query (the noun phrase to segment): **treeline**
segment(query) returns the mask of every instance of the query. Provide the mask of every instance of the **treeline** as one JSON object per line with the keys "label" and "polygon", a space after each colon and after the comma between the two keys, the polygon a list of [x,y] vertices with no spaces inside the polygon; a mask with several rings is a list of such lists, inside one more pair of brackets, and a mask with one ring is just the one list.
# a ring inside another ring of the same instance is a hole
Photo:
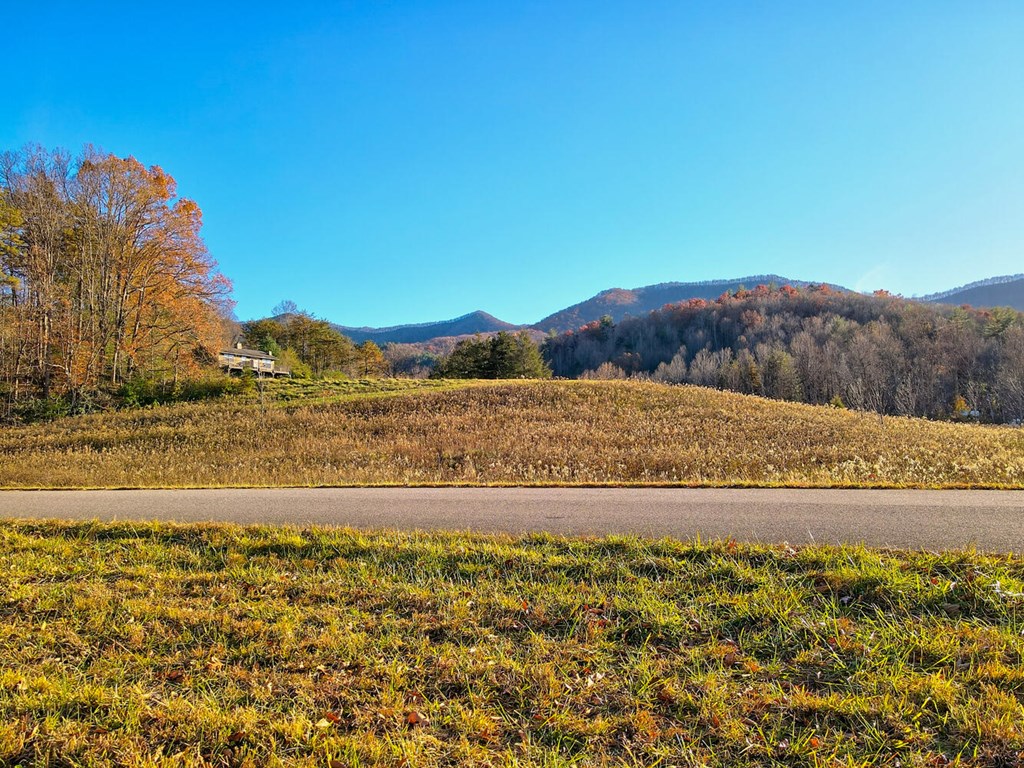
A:
{"label": "treeline", "polygon": [[435,340],[435,345],[387,343],[383,349],[369,339],[357,345],[326,321],[300,311],[293,302],[283,302],[273,309],[274,317],[241,323],[241,331],[248,345],[274,355],[279,365],[290,369],[293,375],[317,377],[336,375],[365,378],[382,376],[497,379],[510,378],[549,378],[551,373],[536,344],[526,333],[513,334],[502,332],[487,337],[479,336],[457,340]]}
{"label": "treeline", "polygon": [[364,378],[375,377],[390,374],[390,367],[381,349],[372,340],[357,345],[326,322],[299,311],[292,302],[286,302],[274,309],[275,317],[242,323],[242,331],[249,345],[275,355],[280,365],[290,368],[293,375],[318,377],[333,374]]}
{"label": "treeline", "polygon": [[822,286],[804,289],[759,287],[725,295],[712,302],[697,299],[614,324],[609,318],[547,340],[541,350],[556,376],[578,377],[648,376],[664,382],[695,384],[808,403],[841,405],[888,414],[943,418],[967,416],[1000,423],[1024,418],[1024,314],[1008,309],[981,310],[913,302],[881,292],[871,296],[838,291]]}
{"label": "treeline", "polygon": [[177,195],[175,180],[158,166],[147,167],[132,157],[121,158],[87,147],[78,157],[36,147],[0,155],[0,416],[8,414],[21,399],[61,397],[73,403],[90,397],[103,386],[116,386],[138,375],[176,379],[213,362],[220,339],[222,312],[231,286],[218,272],[200,235],[202,216],[197,203]]}

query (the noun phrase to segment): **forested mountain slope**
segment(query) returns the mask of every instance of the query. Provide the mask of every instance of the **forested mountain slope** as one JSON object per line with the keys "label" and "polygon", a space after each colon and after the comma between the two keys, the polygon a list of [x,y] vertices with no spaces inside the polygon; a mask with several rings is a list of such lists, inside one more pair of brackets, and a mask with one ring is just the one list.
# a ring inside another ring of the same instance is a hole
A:
{"label": "forested mountain slope", "polygon": [[1024,273],[1018,275],[999,277],[973,283],[948,291],[923,297],[927,301],[955,305],[967,304],[976,307],[1011,307],[1019,311],[1024,311]]}
{"label": "forested mountain slope", "polygon": [[[617,322],[628,316],[639,317],[666,305],[694,299],[713,300],[725,293],[732,293],[744,287],[751,288],[760,284],[777,286],[786,284],[801,287],[813,284],[805,281],[794,280],[776,275],[760,275],[731,279],[696,282],[670,282],[629,289],[615,288],[603,291],[590,299],[554,313],[534,324],[534,328],[546,332],[553,330],[558,333],[573,330],[607,315]],[[844,290],[837,286],[829,286],[837,290]]]}
{"label": "forested mountain slope", "polygon": [[903,299],[882,292],[869,296],[821,287],[803,289],[758,287],[752,291],[739,291],[711,302],[699,299],[664,307],[643,317],[626,319],[619,323],[596,322],[546,341],[543,351],[556,376],[576,377],[603,367],[598,375],[649,374],[660,381],[693,383],[783,399],[822,404],[833,403],[885,413],[943,418],[962,416],[996,422],[1024,419],[1024,315],[1011,309],[977,310]]}

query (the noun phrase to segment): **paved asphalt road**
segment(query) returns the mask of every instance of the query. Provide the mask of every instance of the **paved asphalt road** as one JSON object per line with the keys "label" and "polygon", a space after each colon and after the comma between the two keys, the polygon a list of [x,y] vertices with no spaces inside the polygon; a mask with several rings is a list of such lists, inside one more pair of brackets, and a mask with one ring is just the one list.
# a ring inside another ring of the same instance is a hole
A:
{"label": "paved asphalt road", "polygon": [[850,543],[933,550],[974,546],[981,551],[1024,552],[1024,492],[740,489],[560,489],[510,488],[394,489],[257,489],[98,491],[0,491],[0,518],[35,518],[190,521],[223,521],[243,523],[343,525],[362,528],[437,529],[507,532],[546,531],[563,534],[632,534],[655,536],[722,538],[730,536],[742,541]]}

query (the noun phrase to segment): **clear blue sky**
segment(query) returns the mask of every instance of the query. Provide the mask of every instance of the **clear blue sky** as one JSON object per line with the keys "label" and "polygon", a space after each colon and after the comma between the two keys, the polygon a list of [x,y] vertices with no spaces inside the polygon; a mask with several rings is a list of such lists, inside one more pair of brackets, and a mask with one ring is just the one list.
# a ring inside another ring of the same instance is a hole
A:
{"label": "clear blue sky", "polygon": [[1024,2],[959,2],[486,2],[64,3],[22,3],[7,17],[0,148],[31,142],[77,150],[86,142],[166,168],[205,212],[205,241],[234,285],[240,318],[263,315],[283,297],[339,323],[377,325],[443,319],[481,308],[512,322],[530,322],[602,289],[770,272],[867,289],[885,287],[910,296],[1024,268]]}

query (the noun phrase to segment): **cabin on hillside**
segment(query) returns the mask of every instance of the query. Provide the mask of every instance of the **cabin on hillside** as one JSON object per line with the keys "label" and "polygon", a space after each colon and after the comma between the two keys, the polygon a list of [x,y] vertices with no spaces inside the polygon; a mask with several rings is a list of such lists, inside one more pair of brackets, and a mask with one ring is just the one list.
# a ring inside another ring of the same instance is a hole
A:
{"label": "cabin on hillside", "polygon": [[258,350],[245,348],[243,341],[238,338],[232,348],[219,351],[219,362],[222,369],[230,374],[234,373],[241,374],[247,371],[251,371],[258,376],[287,377],[291,375],[290,369],[278,365],[274,355]]}

